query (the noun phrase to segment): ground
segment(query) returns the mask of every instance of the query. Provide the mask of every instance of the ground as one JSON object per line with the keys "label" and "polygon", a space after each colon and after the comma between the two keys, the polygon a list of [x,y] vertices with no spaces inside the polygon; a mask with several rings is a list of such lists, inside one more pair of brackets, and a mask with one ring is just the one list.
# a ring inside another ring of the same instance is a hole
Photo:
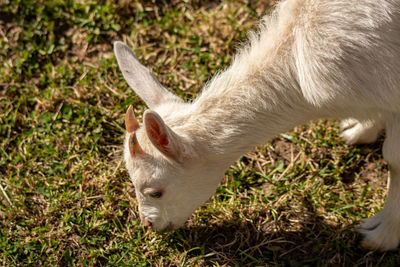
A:
{"label": "ground", "polygon": [[382,208],[386,197],[388,172],[381,151],[383,136],[373,145],[347,146],[339,137],[337,121],[315,121],[282,134],[264,146],[255,148],[231,166],[214,196],[195,213],[182,229],[158,234],[140,225],[134,191],[122,162],[123,120],[125,111],[132,103],[139,118],[146,107],[124,81],[112,52],[112,41],[122,40],[131,47],[142,62],[151,68],[165,86],[185,99],[193,99],[213,74],[229,64],[235,51],[246,39],[246,32],[256,27],[257,21],[271,10],[274,1],[59,1],[0,0],[0,176],[0,261],[4,266],[27,265],[119,265],[258,266],[262,265],[293,266],[331,265],[336,266],[394,266],[400,263],[400,251],[381,253],[360,249],[361,237],[355,230],[360,219],[370,217]]}

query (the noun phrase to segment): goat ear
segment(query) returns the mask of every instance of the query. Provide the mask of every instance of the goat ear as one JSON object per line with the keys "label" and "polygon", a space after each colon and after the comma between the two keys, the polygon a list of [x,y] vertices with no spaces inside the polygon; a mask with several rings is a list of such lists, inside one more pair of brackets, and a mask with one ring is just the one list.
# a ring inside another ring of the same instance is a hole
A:
{"label": "goat ear", "polygon": [[122,42],[116,41],[114,44],[114,52],[116,56],[119,67],[122,72],[125,79],[129,85],[146,104],[152,109],[163,103],[172,101],[177,102],[182,102],[183,100],[171,93],[162,86],[151,73],[149,69],[142,65],[137,59],[131,50]]}
{"label": "goat ear", "polygon": [[183,163],[185,158],[185,151],[182,138],[170,129],[156,112],[151,110],[147,110],[144,114],[144,123],[147,135],[154,146],[161,152],[166,156],[170,158],[179,163]]}

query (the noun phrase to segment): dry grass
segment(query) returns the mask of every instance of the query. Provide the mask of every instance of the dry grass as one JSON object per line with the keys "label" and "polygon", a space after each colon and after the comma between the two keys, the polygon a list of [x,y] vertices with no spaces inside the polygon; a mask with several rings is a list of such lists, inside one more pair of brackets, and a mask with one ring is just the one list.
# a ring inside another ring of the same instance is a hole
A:
{"label": "dry grass", "polygon": [[358,247],[360,238],[353,228],[361,218],[371,216],[382,208],[386,192],[387,168],[381,156],[381,141],[369,146],[348,147],[338,137],[336,122],[322,121],[310,123],[278,137],[270,143],[247,154],[229,169],[215,196],[199,210],[182,229],[160,235],[139,225],[134,191],[124,169],[121,157],[123,114],[131,103],[139,114],[146,108],[123,80],[112,52],[112,40],[123,40],[134,49],[140,60],[152,68],[162,83],[185,99],[192,99],[212,74],[228,65],[235,50],[245,39],[247,31],[255,26],[260,17],[268,12],[274,1],[172,1],[167,4],[163,1],[104,1],[100,2],[74,1],[19,1],[0,1],[0,130],[0,261],[4,266],[17,265],[194,265],[254,266],[261,265],[300,266],[328,265],[351,266],[394,266],[400,262],[399,251],[385,253],[369,252]]}

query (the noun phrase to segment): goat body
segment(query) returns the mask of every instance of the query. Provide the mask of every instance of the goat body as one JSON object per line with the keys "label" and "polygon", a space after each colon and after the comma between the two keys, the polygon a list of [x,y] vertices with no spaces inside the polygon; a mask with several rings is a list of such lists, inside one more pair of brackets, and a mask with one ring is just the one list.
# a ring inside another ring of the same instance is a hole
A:
{"label": "goat body", "polygon": [[129,174],[135,186],[142,221],[158,230],[182,225],[191,214],[196,209],[212,195],[230,164],[257,145],[263,144],[278,134],[310,120],[322,118],[343,118],[342,137],[349,144],[373,142],[385,126],[386,134],[383,152],[392,172],[388,199],[383,210],[361,224],[360,230],[365,236],[362,245],[374,249],[387,250],[396,248],[400,241],[400,145],[399,137],[400,123],[400,0],[287,0],[280,3],[271,16],[264,18],[257,32],[250,33],[248,45],[241,49],[234,59],[232,65],[223,72],[215,76],[192,103],[186,103],[161,86],[147,68],[140,64],[128,47],[120,42],[114,42],[114,49],[120,69],[128,83],[150,108],[143,114],[144,122],[141,128],[131,108],[126,115],[127,132],[125,142],[124,157]]}

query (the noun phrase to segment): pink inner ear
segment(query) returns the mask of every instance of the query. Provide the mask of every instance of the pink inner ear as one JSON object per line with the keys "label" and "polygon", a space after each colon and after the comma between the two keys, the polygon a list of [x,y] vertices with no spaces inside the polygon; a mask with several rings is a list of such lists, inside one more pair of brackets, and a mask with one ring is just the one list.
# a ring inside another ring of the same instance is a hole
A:
{"label": "pink inner ear", "polygon": [[167,146],[169,143],[168,137],[166,133],[162,133],[159,125],[154,119],[150,119],[150,126],[148,130],[148,133],[153,140],[164,150],[162,151],[168,152],[168,148]]}

